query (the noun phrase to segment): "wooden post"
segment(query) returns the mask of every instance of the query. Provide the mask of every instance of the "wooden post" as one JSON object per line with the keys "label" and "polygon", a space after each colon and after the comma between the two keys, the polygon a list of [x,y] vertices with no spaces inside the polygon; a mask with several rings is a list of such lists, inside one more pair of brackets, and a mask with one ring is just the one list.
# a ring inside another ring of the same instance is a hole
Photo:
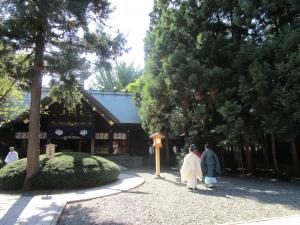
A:
{"label": "wooden post", "polygon": [[164,136],[158,132],[156,133],[155,133],[149,136],[153,139],[153,144],[155,147],[155,155],[156,163],[155,161],[156,167],[156,176],[159,177],[160,177],[160,149],[162,145],[162,141],[161,139],[166,137]]}
{"label": "wooden post", "polygon": [[109,132],[109,147],[108,151],[109,155],[112,155],[113,151],[114,151],[113,146],[113,132],[111,129]]}
{"label": "wooden post", "polygon": [[95,139],[93,139],[95,138],[91,139],[91,155],[94,155],[95,153]]}
{"label": "wooden post", "polygon": [[83,140],[79,139],[78,152],[81,152],[82,150],[82,141]]}
{"label": "wooden post", "polygon": [[159,146],[155,146],[155,151],[156,165],[156,176],[158,176],[159,178],[160,174],[160,148]]}
{"label": "wooden post", "polygon": [[126,150],[129,155],[133,155],[131,151],[132,151],[131,148],[130,144],[131,145],[130,131],[131,130],[127,130],[126,136],[127,140],[127,150]]}

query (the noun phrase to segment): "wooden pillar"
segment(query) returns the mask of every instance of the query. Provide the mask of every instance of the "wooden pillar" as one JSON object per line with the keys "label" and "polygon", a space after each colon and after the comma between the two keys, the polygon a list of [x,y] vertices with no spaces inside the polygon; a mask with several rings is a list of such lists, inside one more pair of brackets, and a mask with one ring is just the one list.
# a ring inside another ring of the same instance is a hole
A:
{"label": "wooden pillar", "polygon": [[112,155],[113,151],[114,151],[113,146],[113,130],[110,130],[109,133],[109,151],[108,149],[109,155]]}
{"label": "wooden pillar", "polygon": [[95,153],[95,139],[93,139],[95,138],[91,139],[91,155],[94,155]]}
{"label": "wooden pillar", "polygon": [[82,150],[82,141],[83,140],[79,139],[78,152],[81,152]]}
{"label": "wooden pillar", "polygon": [[158,132],[155,133],[149,136],[153,139],[153,145],[155,146],[155,150],[156,172],[156,176],[159,177],[160,175],[160,149],[162,145],[162,141],[161,139],[166,137],[162,135]]}
{"label": "wooden pillar", "polygon": [[131,149],[130,145],[131,143],[130,140],[131,142],[130,136],[130,132],[128,129],[126,133],[127,143],[127,153],[130,155],[132,155]]}
{"label": "wooden pillar", "polygon": [[158,176],[159,178],[160,174],[160,148],[159,146],[155,146],[155,151],[156,165],[156,176]]}
{"label": "wooden pillar", "polygon": [[170,146],[168,134],[167,132],[165,138],[165,143],[166,157],[167,165],[170,166]]}

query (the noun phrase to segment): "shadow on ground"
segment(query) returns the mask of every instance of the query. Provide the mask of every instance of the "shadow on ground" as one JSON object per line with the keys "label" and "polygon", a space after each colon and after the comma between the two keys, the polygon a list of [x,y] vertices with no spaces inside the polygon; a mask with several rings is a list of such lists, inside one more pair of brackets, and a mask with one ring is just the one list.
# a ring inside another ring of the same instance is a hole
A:
{"label": "shadow on ground", "polygon": [[[90,208],[82,207],[82,204],[80,207],[80,212],[82,216],[78,217],[79,216],[75,213],[78,209],[78,205],[70,205],[70,206],[65,212],[59,219],[57,223],[57,224],[62,225],[69,225],[71,220],[71,224],[74,225],[88,225],[92,224],[103,225],[126,225],[126,223],[124,223],[112,220],[97,221],[95,217],[94,219],[91,215],[93,215],[93,209],[92,212]],[[96,211],[95,214],[97,213]]]}
{"label": "shadow on ground", "polygon": [[15,224],[18,218],[34,196],[30,195],[23,194],[22,197],[24,198],[18,198],[14,203],[8,210],[1,219],[0,221],[0,225]]}
{"label": "shadow on ground", "polygon": [[[214,196],[227,198],[238,197],[250,199],[266,204],[278,204],[285,205],[292,208],[296,209],[300,209],[300,183],[291,183],[286,181],[267,179],[266,177],[265,179],[250,177],[252,178],[244,177],[232,177],[226,176],[219,179],[219,182],[216,188],[210,189],[205,187],[203,183],[199,184],[197,189],[193,191],[196,194]],[[162,168],[161,175],[160,179],[170,183],[171,184],[184,188],[187,184],[182,183],[180,177],[180,173],[178,169],[174,168]],[[153,168],[139,168],[134,170],[137,174],[142,173],[151,173],[155,177],[155,172]]]}

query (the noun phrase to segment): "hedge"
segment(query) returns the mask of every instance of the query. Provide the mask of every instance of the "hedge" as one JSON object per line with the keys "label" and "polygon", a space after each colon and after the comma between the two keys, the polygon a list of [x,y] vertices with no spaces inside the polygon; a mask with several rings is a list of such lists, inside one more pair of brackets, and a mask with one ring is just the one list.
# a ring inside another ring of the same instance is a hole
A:
{"label": "hedge", "polygon": [[[31,182],[34,189],[64,189],[68,188],[91,187],[102,185],[116,180],[120,172],[118,165],[108,160],[98,156],[91,156],[90,154],[78,152],[69,152],[67,153],[56,153],[54,159],[47,159],[44,154],[40,156],[40,168],[38,173],[32,178]],[[10,190],[21,189],[26,175],[26,167],[27,159],[25,158],[5,166],[0,171],[0,189],[5,190]]]}
{"label": "hedge", "polygon": [[4,160],[3,161],[0,157],[0,169],[5,165]]}

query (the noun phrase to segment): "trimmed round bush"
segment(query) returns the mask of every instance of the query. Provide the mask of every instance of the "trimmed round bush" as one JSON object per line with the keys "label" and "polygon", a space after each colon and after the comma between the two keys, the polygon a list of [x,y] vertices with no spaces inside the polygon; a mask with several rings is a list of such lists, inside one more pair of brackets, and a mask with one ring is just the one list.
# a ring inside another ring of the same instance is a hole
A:
{"label": "trimmed round bush", "polygon": [[22,159],[7,165],[0,169],[0,189],[5,190],[9,190],[20,189],[22,186],[25,178],[26,172],[26,163],[27,159]]}
{"label": "trimmed round bush", "polygon": [[4,160],[3,161],[0,157],[0,169],[5,165]]}
{"label": "trimmed round bush", "polygon": [[[31,180],[34,189],[64,189],[68,188],[91,187],[102,185],[116,180],[120,172],[118,165],[108,160],[98,156],[91,156],[90,154],[78,152],[70,152],[66,153],[56,153],[54,158],[48,159],[43,155],[40,156],[40,168],[38,173]],[[0,171],[0,189],[5,190],[10,190],[22,188],[26,173],[26,167],[27,159],[22,159],[5,166]]]}

